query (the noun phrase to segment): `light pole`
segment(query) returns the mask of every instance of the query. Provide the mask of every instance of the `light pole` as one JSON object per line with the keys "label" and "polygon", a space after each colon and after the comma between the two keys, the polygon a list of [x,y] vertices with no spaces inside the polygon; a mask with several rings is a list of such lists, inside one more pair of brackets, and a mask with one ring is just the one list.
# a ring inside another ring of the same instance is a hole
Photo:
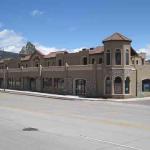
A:
{"label": "light pole", "polygon": [[6,70],[8,70],[8,67],[5,68],[4,66],[4,78],[3,76],[4,80],[4,92],[6,88]]}

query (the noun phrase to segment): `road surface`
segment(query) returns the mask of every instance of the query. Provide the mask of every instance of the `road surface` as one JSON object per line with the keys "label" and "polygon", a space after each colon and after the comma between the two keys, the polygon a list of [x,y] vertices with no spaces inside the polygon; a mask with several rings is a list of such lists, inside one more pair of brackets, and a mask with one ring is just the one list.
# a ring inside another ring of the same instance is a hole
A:
{"label": "road surface", "polygon": [[[130,104],[128,103],[121,103],[101,101],[82,101],[62,100],[38,97],[4,93],[0,93],[0,150],[150,150],[150,105],[135,102]],[[27,129],[34,129],[33,131],[27,130]]]}

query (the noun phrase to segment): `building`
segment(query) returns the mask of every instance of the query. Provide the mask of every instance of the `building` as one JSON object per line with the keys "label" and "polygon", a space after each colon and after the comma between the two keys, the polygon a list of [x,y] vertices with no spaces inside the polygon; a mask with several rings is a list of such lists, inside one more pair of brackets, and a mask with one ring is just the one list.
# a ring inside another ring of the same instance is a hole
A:
{"label": "building", "polygon": [[24,55],[17,59],[6,59],[0,61],[0,88],[5,88],[23,90],[62,94],[77,95],[89,97],[122,98],[137,97],[150,96],[150,63],[145,60],[145,54],[143,53],[138,54],[132,47],[131,44],[132,41],[128,38],[124,36],[119,33],[114,33],[113,35],[103,40],[103,46],[99,46],[94,48],[87,49],[74,53],[69,53],[66,51],[52,52],[47,55],[43,55],[40,51],[36,50],[32,54],[28,55]]}

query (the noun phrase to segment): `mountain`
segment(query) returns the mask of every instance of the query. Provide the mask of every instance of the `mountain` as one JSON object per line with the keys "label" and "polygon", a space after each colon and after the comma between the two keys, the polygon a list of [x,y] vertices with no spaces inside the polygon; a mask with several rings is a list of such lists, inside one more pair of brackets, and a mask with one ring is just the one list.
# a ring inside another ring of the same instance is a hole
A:
{"label": "mountain", "polygon": [[34,53],[36,49],[34,45],[30,42],[27,42],[26,46],[23,46],[20,52],[18,53],[22,55],[23,54],[28,55]]}
{"label": "mountain", "polygon": [[14,58],[14,59],[19,57],[19,54],[17,53],[9,52],[2,50],[0,50],[0,61],[2,59],[13,58]]}

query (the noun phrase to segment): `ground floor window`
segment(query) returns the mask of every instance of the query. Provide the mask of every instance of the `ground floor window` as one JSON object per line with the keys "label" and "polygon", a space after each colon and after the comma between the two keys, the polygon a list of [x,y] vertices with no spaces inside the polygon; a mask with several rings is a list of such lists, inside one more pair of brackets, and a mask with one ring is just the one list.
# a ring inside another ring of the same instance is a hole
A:
{"label": "ground floor window", "polygon": [[62,78],[54,78],[54,88],[63,89],[64,87],[64,79]]}
{"label": "ground floor window", "polygon": [[13,86],[13,80],[14,79],[10,78],[8,80],[8,88],[12,88]]}
{"label": "ground floor window", "polygon": [[43,78],[43,88],[47,88],[52,87],[52,78]]}
{"label": "ground floor window", "polygon": [[123,90],[122,85],[122,81],[121,77],[116,77],[114,81],[114,93],[117,94],[122,94],[123,92],[123,91],[122,88]]}
{"label": "ground floor window", "polygon": [[29,87],[31,91],[35,91],[36,89],[36,79],[32,78],[30,78],[29,81]]}
{"label": "ground floor window", "polygon": [[130,78],[128,76],[125,81],[125,94],[129,94],[130,92]]}
{"label": "ground floor window", "polygon": [[21,86],[21,78],[17,79],[15,81],[15,86],[16,88],[20,88]]}
{"label": "ground floor window", "polygon": [[105,81],[105,94],[111,94],[111,81],[110,77],[107,77]]}
{"label": "ground floor window", "polygon": [[76,95],[85,95],[86,93],[86,80],[82,79],[77,79],[75,82],[75,89]]}
{"label": "ground floor window", "polygon": [[146,79],[142,81],[142,91],[145,92],[150,92],[150,79]]}

